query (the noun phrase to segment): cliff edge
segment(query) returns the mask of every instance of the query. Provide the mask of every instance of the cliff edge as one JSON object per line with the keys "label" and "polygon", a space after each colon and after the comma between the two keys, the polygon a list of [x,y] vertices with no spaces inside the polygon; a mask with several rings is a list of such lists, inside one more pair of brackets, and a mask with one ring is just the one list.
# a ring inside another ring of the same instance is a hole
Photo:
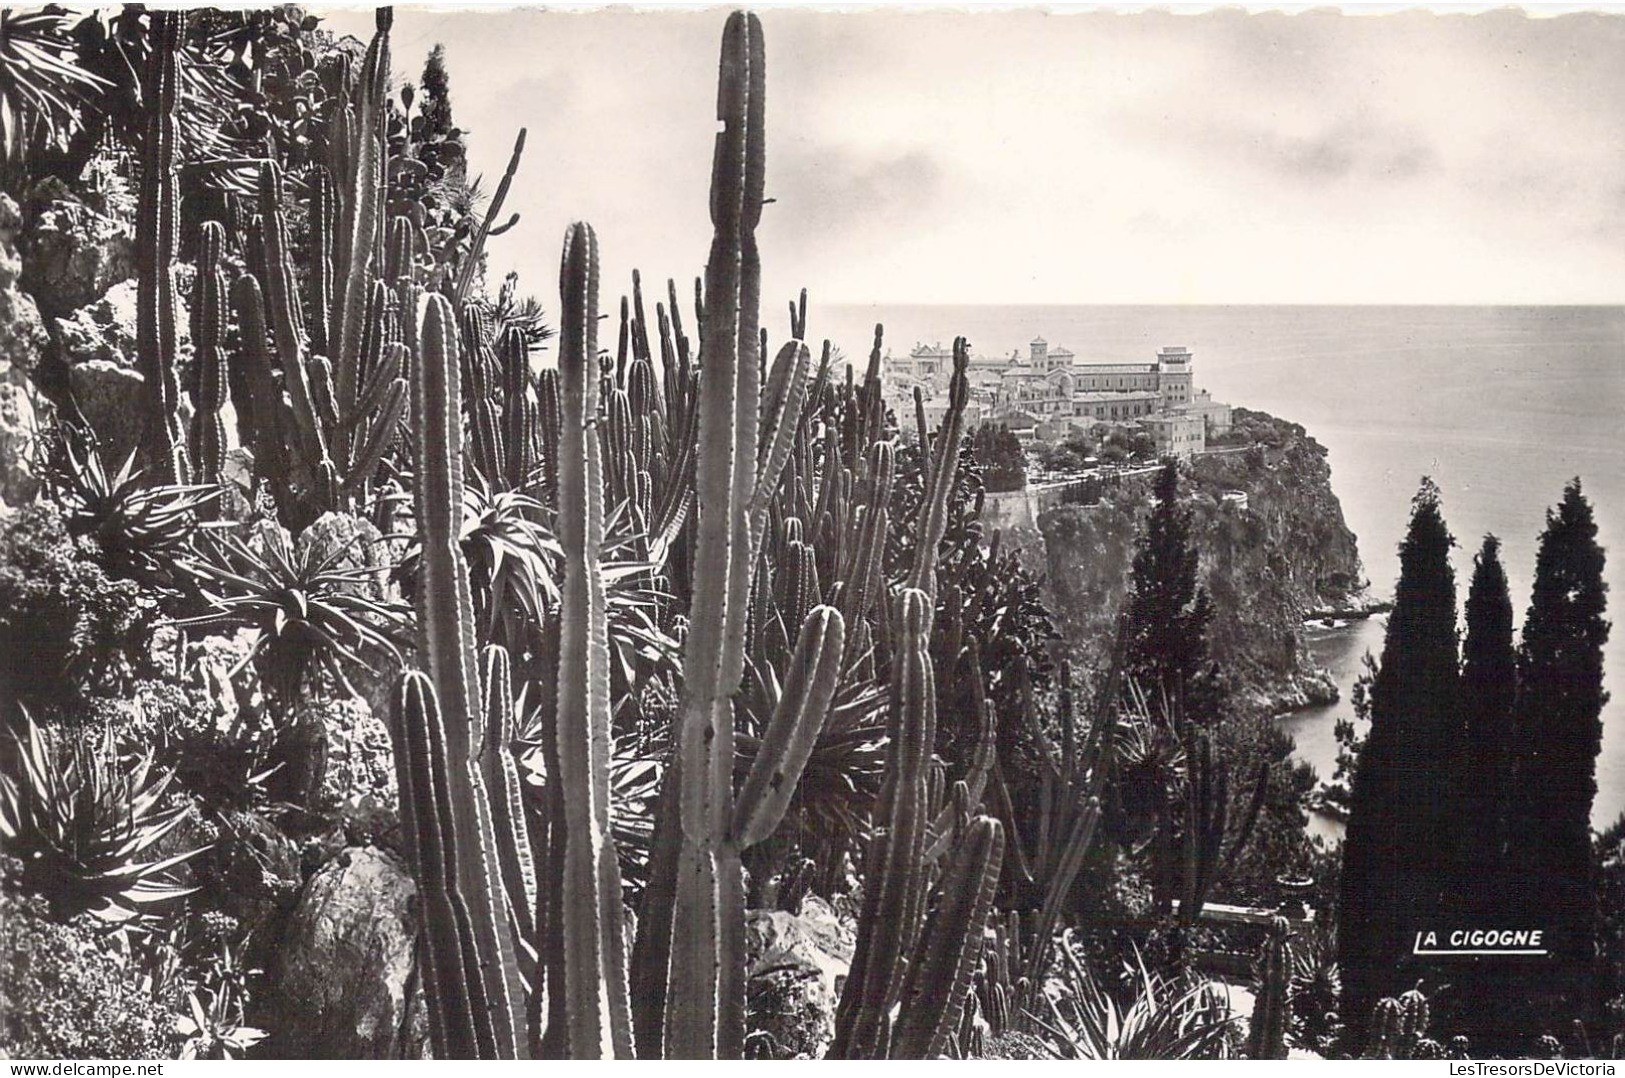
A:
{"label": "cliff edge", "polygon": [[[1212,654],[1234,681],[1237,702],[1247,711],[1275,713],[1337,698],[1331,676],[1314,665],[1305,642],[1304,621],[1309,612],[1362,607],[1364,582],[1356,541],[1331,486],[1327,451],[1299,425],[1259,412],[1237,408],[1232,446],[1194,459],[1183,472],[1183,490],[1193,506],[1193,536],[1200,551],[1202,580],[1217,610],[1209,632]],[[1039,514],[1046,596],[1069,649],[1080,659],[1100,663],[1129,582],[1135,544],[1151,498],[1149,476],[1103,490],[1097,504],[1056,506]]]}

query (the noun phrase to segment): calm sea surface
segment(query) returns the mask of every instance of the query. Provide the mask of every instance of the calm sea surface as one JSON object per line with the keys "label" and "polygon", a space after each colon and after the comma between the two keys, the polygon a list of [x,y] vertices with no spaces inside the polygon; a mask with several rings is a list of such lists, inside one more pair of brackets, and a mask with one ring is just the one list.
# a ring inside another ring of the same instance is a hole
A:
{"label": "calm sea surface", "polygon": [[[1604,710],[1604,739],[1593,823],[1604,827],[1625,811],[1625,619],[1625,468],[1625,308],[1433,307],[849,307],[810,310],[810,334],[831,339],[860,364],[878,320],[894,353],[964,335],[979,354],[1006,354],[1040,335],[1087,361],[1150,361],[1161,346],[1184,345],[1194,352],[1195,383],[1223,401],[1263,410],[1302,424],[1330,451],[1332,479],[1376,594],[1390,595],[1398,571],[1397,552],[1419,479],[1430,474],[1443,490],[1445,516],[1459,544],[1453,559],[1463,600],[1475,551],[1486,532],[1500,536],[1518,618],[1527,607],[1538,536],[1567,479],[1578,475],[1597,512],[1616,626],[1606,657],[1608,684],[1616,699]],[[1347,698],[1365,648],[1380,652],[1383,624],[1374,622],[1314,640],[1315,652],[1336,674]],[[1287,718],[1302,755],[1329,779],[1336,756],[1331,723],[1349,710],[1347,702]]]}

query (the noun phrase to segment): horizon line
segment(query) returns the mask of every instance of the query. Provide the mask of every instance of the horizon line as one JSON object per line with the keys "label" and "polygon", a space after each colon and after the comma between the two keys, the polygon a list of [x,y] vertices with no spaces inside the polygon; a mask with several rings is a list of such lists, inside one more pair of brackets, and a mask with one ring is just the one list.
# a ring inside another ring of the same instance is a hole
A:
{"label": "horizon line", "polygon": [[1625,308],[1625,298],[1609,302],[1550,302],[1528,301],[1465,302],[1313,301],[1180,302],[1176,301],[1012,301],[998,302],[976,301],[929,301],[895,300],[869,301],[821,300],[809,296],[809,307],[924,307],[947,308],[980,307],[1153,307],[1180,308],[1203,307],[1317,307],[1347,308],[1352,307],[1399,307],[1445,309],[1476,308],[1511,308],[1598,309]]}

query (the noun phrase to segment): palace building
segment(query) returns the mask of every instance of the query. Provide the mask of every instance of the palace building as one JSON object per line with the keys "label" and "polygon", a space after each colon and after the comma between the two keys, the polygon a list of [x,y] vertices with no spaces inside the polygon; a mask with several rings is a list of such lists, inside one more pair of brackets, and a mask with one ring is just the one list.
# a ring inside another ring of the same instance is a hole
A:
{"label": "palace building", "polygon": [[[1152,360],[1141,362],[1080,362],[1074,352],[1036,337],[1024,355],[1018,351],[1004,357],[972,356],[968,374],[973,397],[989,420],[1006,426],[1057,431],[1073,428],[1086,431],[1104,425],[1140,425],[1149,428],[1169,454],[1185,456],[1204,451],[1206,437],[1225,433],[1230,428],[1231,407],[1213,400],[1207,392],[1193,389],[1193,356],[1187,347],[1162,347]],[[952,349],[921,343],[903,357],[885,356],[883,363],[888,398],[910,411],[916,386],[925,402],[945,401],[952,365]]]}

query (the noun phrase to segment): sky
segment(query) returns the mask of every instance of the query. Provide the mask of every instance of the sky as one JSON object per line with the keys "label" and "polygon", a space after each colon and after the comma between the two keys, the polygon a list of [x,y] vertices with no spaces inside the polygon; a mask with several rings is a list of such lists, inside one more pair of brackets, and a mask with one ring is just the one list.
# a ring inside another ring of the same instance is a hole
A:
{"label": "sky", "polygon": [[[768,298],[808,288],[816,303],[1228,303],[1625,303],[1625,15],[1596,13],[1532,19],[1508,10],[1474,15],[1404,12],[1385,15],[987,11],[838,12],[772,8],[762,11],[767,60],[767,205],[759,232]],[[392,40],[397,80],[415,81],[431,46],[445,44],[454,120],[469,132],[471,167],[495,187],[519,127],[528,128],[526,153],[508,203],[522,223],[489,245],[493,272],[519,271],[522,290],[553,304],[562,236],[572,220],[589,220],[599,236],[606,293],[625,291],[635,266],[649,283],[675,277],[685,295],[706,259],[717,62],[724,10],[570,12],[398,8]],[[369,35],[371,13],[327,11],[329,29]]]}

